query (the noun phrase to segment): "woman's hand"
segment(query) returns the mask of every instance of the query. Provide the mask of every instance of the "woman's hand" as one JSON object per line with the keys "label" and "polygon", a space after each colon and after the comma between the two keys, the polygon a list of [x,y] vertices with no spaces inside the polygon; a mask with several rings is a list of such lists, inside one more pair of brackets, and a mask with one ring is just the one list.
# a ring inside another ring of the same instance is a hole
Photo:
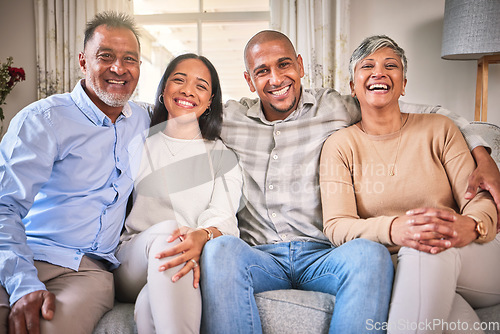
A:
{"label": "woman's hand", "polygon": [[458,248],[463,247],[473,242],[477,239],[478,235],[476,231],[476,222],[471,218],[467,216],[456,214],[457,219],[453,225],[457,235],[455,238],[450,238],[451,246]]}
{"label": "woman's hand", "polygon": [[452,247],[460,248],[467,245],[474,241],[477,237],[475,230],[476,223],[472,218],[460,215],[449,210],[430,208],[418,208],[407,212],[405,216],[398,217],[393,223],[391,227],[391,237],[396,244],[413,248],[422,251],[435,254]]}
{"label": "woman's hand", "polygon": [[164,271],[168,269],[185,263],[183,267],[172,277],[172,281],[175,282],[185,275],[191,270],[193,270],[194,277],[193,284],[194,288],[198,288],[199,284],[200,275],[199,260],[204,246],[207,241],[207,232],[203,230],[199,230],[183,226],[174,231],[167,241],[172,242],[180,237],[181,243],[171,248],[161,252],[156,255],[156,258],[161,259],[179,254],[178,256],[160,266],[158,271]]}
{"label": "woman's hand", "polygon": [[445,210],[426,208],[421,208],[408,211],[406,215],[396,218],[391,225],[390,233],[392,241],[397,245],[401,246],[410,247],[420,251],[435,254],[452,247],[452,239],[457,237],[454,225],[457,219],[453,212]]}

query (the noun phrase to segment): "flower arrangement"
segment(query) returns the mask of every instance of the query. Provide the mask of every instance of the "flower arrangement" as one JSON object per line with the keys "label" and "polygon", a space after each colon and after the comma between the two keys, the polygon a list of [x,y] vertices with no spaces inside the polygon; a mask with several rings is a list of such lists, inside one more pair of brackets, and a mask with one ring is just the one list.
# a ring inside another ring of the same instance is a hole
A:
{"label": "flower arrangement", "polygon": [[0,67],[0,122],[4,120],[4,114],[1,105],[5,104],[5,100],[7,96],[18,82],[25,80],[25,72],[23,68],[19,68],[11,67],[13,61],[13,57],[8,57],[6,63],[2,63]]}

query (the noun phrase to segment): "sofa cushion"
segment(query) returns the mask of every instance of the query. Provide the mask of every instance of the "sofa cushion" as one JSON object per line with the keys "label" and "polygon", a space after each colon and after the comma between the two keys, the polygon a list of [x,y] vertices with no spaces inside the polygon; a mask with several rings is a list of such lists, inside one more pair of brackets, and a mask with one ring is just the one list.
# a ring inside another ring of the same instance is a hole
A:
{"label": "sofa cushion", "polygon": [[334,307],[335,297],[326,293],[295,290],[278,290],[274,291],[269,291],[256,294],[256,301],[261,319],[262,327],[264,333],[272,334],[277,333],[309,333],[313,334],[324,333],[328,333],[330,323]]}
{"label": "sofa cushion", "polygon": [[[260,293],[255,296],[260,315],[264,334],[285,333],[327,333],[334,307],[335,297],[325,293],[294,290],[279,290]],[[116,302],[115,307],[104,315],[94,330],[94,334],[135,334],[137,331],[134,320],[134,304],[127,304]],[[500,334],[500,304],[494,306],[478,309],[476,311],[484,326],[490,326],[485,330],[485,334]]]}
{"label": "sofa cushion", "polygon": [[113,309],[107,312],[101,319],[95,328],[93,334],[136,334],[137,330],[134,318],[134,303],[125,303],[115,302]]}
{"label": "sofa cushion", "polygon": [[484,329],[485,334],[500,334],[500,304],[489,307],[481,308],[475,310],[481,321],[483,326],[488,326]]}

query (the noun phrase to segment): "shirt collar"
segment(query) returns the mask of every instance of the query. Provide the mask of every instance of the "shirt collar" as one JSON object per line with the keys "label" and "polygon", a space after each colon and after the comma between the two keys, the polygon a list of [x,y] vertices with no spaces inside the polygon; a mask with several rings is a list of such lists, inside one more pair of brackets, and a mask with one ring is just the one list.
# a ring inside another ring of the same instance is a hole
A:
{"label": "shirt collar", "polygon": [[[100,110],[92,101],[86,93],[83,87],[83,83],[84,79],[81,79],[75,86],[75,87],[71,93],[72,100],[73,100],[83,114],[93,123],[98,126],[111,126],[112,123],[109,117]],[[132,110],[129,104],[130,103],[126,103],[122,111],[121,115],[117,118],[116,123],[123,118],[127,118],[132,116]]]}
{"label": "shirt collar", "polygon": [[301,97],[297,106],[297,109],[292,112],[288,117],[283,120],[269,121],[265,118],[259,98],[256,103],[248,109],[247,114],[248,117],[256,118],[260,119],[263,123],[268,124],[272,124],[294,120],[298,118],[303,114],[311,108],[303,108],[307,105],[313,105],[317,102],[313,94],[301,87]]}

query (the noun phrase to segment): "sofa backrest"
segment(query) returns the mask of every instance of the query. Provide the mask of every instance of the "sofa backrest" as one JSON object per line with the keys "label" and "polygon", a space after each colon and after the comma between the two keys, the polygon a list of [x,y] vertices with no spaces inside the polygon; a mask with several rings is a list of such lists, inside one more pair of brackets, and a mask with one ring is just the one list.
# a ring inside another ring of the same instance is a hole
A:
{"label": "sofa backrest", "polygon": [[482,137],[490,146],[492,150],[491,155],[499,167],[500,169],[500,127],[494,124],[485,122],[472,122],[471,124],[474,129],[474,132]]}

